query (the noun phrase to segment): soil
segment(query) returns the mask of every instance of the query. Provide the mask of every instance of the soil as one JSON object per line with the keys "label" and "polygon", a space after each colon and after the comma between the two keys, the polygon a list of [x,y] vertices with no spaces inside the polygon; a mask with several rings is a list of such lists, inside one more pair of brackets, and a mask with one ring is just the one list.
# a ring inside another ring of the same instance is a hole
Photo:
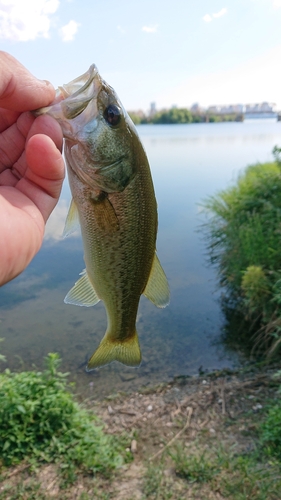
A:
{"label": "soil", "polygon": [[[237,453],[249,451],[255,447],[256,430],[268,400],[279,397],[277,392],[281,382],[272,376],[278,368],[276,367],[235,372],[223,371],[195,377],[178,377],[171,383],[131,394],[119,394],[100,401],[87,400],[87,404],[102,420],[108,433],[118,435],[125,432],[129,437],[128,446],[133,456],[133,460],[116,473],[111,481],[101,478],[79,477],[75,485],[65,490],[60,490],[60,480],[53,465],[43,467],[31,476],[24,465],[10,470],[3,478],[0,494],[8,483],[35,481],[41,484],[40,491],[47,496],[41,498],[82,499],[90,499],[95,498],[121,500],[138,500],[148,498],[144,493],[145,476],[149,467],[156,470],[162,462],[164,475],[171,488],[172,496],[157,496],[157,498],[212,499],[223,500],[219,491],[210,491],[207,484],[199,487],[177,477],[173,462],[161,459],[179,442],[185,446],[188,453],[222,445],[226,450],[234,447]],[[179,496],[182,490],[183,497]]]}

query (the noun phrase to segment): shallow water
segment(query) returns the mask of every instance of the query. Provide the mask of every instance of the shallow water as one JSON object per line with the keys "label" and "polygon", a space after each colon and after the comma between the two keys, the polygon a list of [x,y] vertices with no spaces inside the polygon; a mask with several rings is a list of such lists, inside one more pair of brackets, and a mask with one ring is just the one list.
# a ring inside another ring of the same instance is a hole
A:
{"label": "shallow water", "polygon": [[204,198],[227,186],[236,179],[241,169],[250,164],[272,160],[271,152],[274,145],[281,143],[281,123],[268,120],[255,120],[241,123],[147,126],[137,127],[149,158],[158,202],[159,228],[157,244],[158,254],[167,275],[171,290],[171,304],[164,310],[156,308],[143,297],[140,304],[137,325],[143,357],[141,367],[136,369],[113,363],[89,374],[84,373],[85,361],[97,346],[106,329],[106,317],[102,302],[92,308],[82,308],[64,304],[63,299],[84,267],[82,245],[79,233],[62,241],[61,237],[70,197],[67,181],[64,185],[61,199],[48,223],[43,247],[26,271],[16,279],[0,289],[0,336],[5,338],[5,342],[1,344],[2,352],[7,356],[9,368],[16,369],[42,368],[44,356],[49,352],[58,352],[62,358],[62,370],[70,372],[79,393],[99,397],[118,391],[137,390],[140,386],[151,385],[168,380],[177,375],[195,374],[200,369],[208,370],[232,366],[240,362],[237,355],[228,353],[218,341],[224,325],[224,318],[219,305],[215,271],[207,266],[205,244],[199,228],[203,221],[199,205]]}

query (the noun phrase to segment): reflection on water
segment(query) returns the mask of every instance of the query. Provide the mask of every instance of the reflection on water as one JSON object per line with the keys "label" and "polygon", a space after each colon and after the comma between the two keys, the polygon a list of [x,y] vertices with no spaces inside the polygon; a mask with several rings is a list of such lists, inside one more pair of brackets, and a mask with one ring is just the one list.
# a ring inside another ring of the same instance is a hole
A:
{"label": "reflection on water", "polygon": [[78,390],[86,395],[91,390],[96,397],[120,390],[134,390],[142,386],[168,380],[176,375],[195,374],[199,368],[210,369],[232,366],[238,360],[228,354],[216,341],[220,336],[224,321],[217,297],[214,270],[206,267],[204,242],[197,230],[200,220],[198,205],[203,198],[227,186],[237,175],[240,169],[250,163],[272,161],[271,151],[274,145],[280,143],[281,123],[257,121],[240,123],[157,126],[140,126],[139,131],[150,161],[158,203],[159,213],[158,253],[169,280],[171,291],[171,305],[163,310],[156,309],[145,297],[141,299],[137,324],[143,357],[142,365],[139,369],[130,368],[114,363],[88,375],[84,371],[85,361],[97,346],[106,329],[106,317],[102,302],[91,308],[82,308],[63,304],[63,299],[84,267],[82,246],[79,234],[75,234],[62,241],[61,237],[70,197],[68,186],[65,182],[61,199],[47,226],[45,239],[42,249],[25,272],[15,280],[0,289],[0,320],[1,336],[6,340],[1,346],[8,359],[9,367],[29,369],[34,365],[41,369],[43,357],[49,352],[59,352],[63,361],[62,369],[71,372],[72,379],[76,380]]}

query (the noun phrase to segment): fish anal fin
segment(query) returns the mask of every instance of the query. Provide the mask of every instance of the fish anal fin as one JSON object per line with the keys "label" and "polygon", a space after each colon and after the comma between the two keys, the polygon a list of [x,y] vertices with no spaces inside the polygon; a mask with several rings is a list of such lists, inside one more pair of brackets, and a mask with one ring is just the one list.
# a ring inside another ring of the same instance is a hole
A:
{"label": "fish anal fin", "polygon": [[150,301],[158,307],[162,308],[166,307],[169,303],[170,299],[170,294],[168,282],[166,276],[158,258],[155,252],[155,254],[150,274],[146,287],[143,293]]}
{"label": "fish anal fin", "polygon": [[68,213],[66,218],[65,225],[62,237],[64,238],[68,236],[74,232],[79,229],[80,225],[79,220],[78,210],[76,205],[73,199],[72,198]]}
{"label": "fish anal fin", "polygon": [[109,336],[105,335],[97,349],[91,357],[88,363],[86,370],[90,371],[96,368],[110,363],[113,361],[118,361],[125,365],[130,366],[136,366],[140,365],[141,361],[141,353],[139,344],[138,340],[138,336],[136,331],[134,331],[133,335],[127,339],[121,341],[119,340],[111,340]]}
{"label": "fish anal fin", "polygon": [[90,281],[86,269],[81,274],[82,276],[75,284],[71,289],[66,296],[64,300],[65,303],[73,305],[84,306],[88,307],[93,306],[98,303],[100,299],[97,295],[95,290]]}

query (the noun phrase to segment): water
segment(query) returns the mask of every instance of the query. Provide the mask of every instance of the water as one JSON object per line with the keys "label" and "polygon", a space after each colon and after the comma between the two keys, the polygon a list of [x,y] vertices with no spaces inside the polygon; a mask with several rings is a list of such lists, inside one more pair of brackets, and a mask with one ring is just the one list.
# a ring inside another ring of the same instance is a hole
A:
{"label": "water", "polygon": [[62,241],[61,237],[70,197],[68,185],[64,185],[61,199],[47,226],[43,247],[26,271],[15,280],[0,289],[0,336],[6,339],[1,345],[2,351],[8,358],[8,366],[13,369],[29,369],[35,366],[41,370],[44,356],[49,352],[58,352],[62,358],[62,370],[70,372],[78,391],[83,395],[91,394],[98,397],[118,391],[137,390],[140,386],[157,384],[178,375],[195,374],[201,368],[210,370],[218,368],[230,367],[239,362],[235,354],[229,355],[218,342],[225,321],[220,308],[214,270],[206,266],[206,250],[202,235],[198,229],[202,221],[199,203],[207,196],[213,194],[234,182],[242,168],[250,164],[272,160],[271,152],[274,145],[281,143],[281,123],[268,120],[248,121],[241,123],[147,126],[140,126],[138,129],[150,161],[159,210],[158,254],[168,277],[171,290],[171,305],[163,310],[156,309],[145,297],[141,299],[137,325],[143,357],[142,365],[138,370],[114,363],[90,374],[84,372],[85,360],[97,346],[106,329],[106,317],[102,302],[92,308],[82,308],[63,304],[63,299],[84,267],[82,246],[79,233]]}

